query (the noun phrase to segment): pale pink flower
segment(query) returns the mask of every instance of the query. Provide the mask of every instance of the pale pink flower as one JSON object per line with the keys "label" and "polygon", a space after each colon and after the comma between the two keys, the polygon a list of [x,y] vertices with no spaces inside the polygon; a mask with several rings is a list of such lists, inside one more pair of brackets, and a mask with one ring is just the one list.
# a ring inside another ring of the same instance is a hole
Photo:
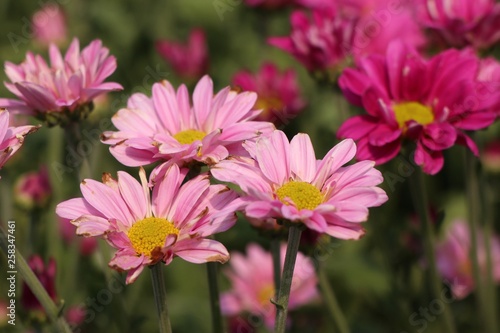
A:
{"label": "pale pink flower", "polygon": [[289,142],[283,131],[276,131],[268,138],[262,138],[248,148],[254,160],[246,158],[231,158],[221,162],[210,170],[216,179],[237,184],[247,196],[242,198],[245,215],[251,218],[264,219],[274,218],[304,223],[308,228],[342,239],[359,239],[365,232],[360,223],[368,219],[368,208],[378,206],[388,200],[386,193],[376,186],[384,181],[380,172],[374,168],[374,162],[365,161],[346,166],[342,166],[352,160],[356,153],[356,146],[352,140],[344,140],[329,151],[322,160],[317,161],[310,138],[307,134],[298,134]]}
{"label": "pale pink flower", "polygon": [[24,207],[30,209],[44,207],[47,203],[52,193],[52,188],[48,172],[46,167],[42,165],[39,170],[31,172],[21,175],[14,187],[16,201]]}
{"label": "pale pink flower", "polygon": [[36,131],[40,127],[30,125],[15,127],[9,127],[9,119],[10,117],[9,112],[4,109],[0,109],[0,170],[9,158],[10,159],[14,154],[22,145],[24,141],[25,136]]}
{"label": "pale pink flower", "polygon": [[477,49],[485,49],[500,41],[500,4],[494,0],[480,0],[476,1],[468,0],[419,0],[421,20],[425,26],[439,33],[448,44],[455,47],[472,46]]}
{"label": "pale pink flower", "polygon": [[271,63],[264,63],[258,72],[253,74],[248,71],[241,71],[236,73],[232,81],[234,85],[246,91],[253,91],[257,93],[258,97],[254,107],[263,111],[254,120],[270,121],[276,124],[285,124],[297,115],[305,106],[305,101],[301,98],[300,89],[297,80],[296,73],[293,69],[289,69],[281,73],[275,64]]}
{"label": "pale pink flower", "polygon": [[[472,270],[472,265],[469,255],[471,247],[471,239],[467,222],[460,220],[453,221],[444,238],[437,246],[436,251],[437,268],[441,275],[450,286],[454,296],[460,299],[464,298],[474,290],[475,286]],[[500,282],[500,238],[495,236],[490,240],[491,248],[493,275],[494,280],[496,283]],[[484,244],[484,235],[479,230],[478,235],[478,256],[479,264],[482,274],[486,274],[486,250]]]}
{"label": "pale pink flower", "polygon": [[119,131],[115,132],[104,132],[102,142],[111,145],[110,151],[120,163],[129,166],[138,166],[145,165],[158,161],[172,160],[177,163],[201,162],[210,165],[226,158],[231,154],[237,154],[242,150],[241,143],[245,140],[253,140],[263,133],[270,133],[274,128],[273,124],[253,120],[261,111],[252,110],[257,98],[254,92],[245,92],[238,94],[226,87],[214,96],[212,79],[205,75],[196,86],[193,95],[193,103],[191,107],[188,91],[185,85],[181,85],[176,91],[168,81],[153,84],[151,99],[142,93],[135,93],[129,98],[127,108],[121,109],[113,116],[112,121]]}
{"label": "pale pink flower", "polygon": [[[231,290],[221,295],[221,306],[223,314],[227,316],[233,316],[245,312],[262,317],[266,326],[271,330],[274,325],[276,306],[269,301],[275,296],[275,289],[273,277],[273,266],[271,253],[265,251],[256,244],[251,244],[247,246],[247,256],[237,253],[231,253],[230,269],[225,272],[231,283]],[[299,252],[297,256],[292,283],[288,308],[293,310],[317,300],[319,295],[316,285],[318,281],[312,261]],[[282,245],[281,249],[282,253],[286,253],[286,245]],[[285,256],[281,256],[281,266],[283,267]]]}
{"label": "pale pink flower", "polygon": [[181,185],[186,175],[187,169],[180,170],[176,164],[171,164],[162,168],[151,180],[153,185],[151,200],[145,173],[142,167],[140,173],[141,183],[125,172],[118,171],[118,180],[114,180],[108,173],[103,176],[103,183],[88,179],[81,183],[82,198],[76,198],[60,203],[55,210],[60,217],[70,220],[77,228],[77,234],[88,237],[103,237],[110,245],[118,250],[109,263],[110,267],[120,271],[128,271],[126,283],[133,283],[145,267],[160,262],[168,264],[177,256],[192,263],[201,263],[214,261],[225,262],[230,258],[226,249],[220,242],[206,238],[213,234],[227,230],[235,223],[236,217],[231,204],[237,195],[224,185],[210,185],[209,175],[201,175]]}
{"label": "pale pink flower", "polygon": [[33,15],[32,22],[32,27],[34,38],[40,44],[48,46],[52,43],[56,44],[60,44],[66,41],[67,37],[67,27],[66,16],[62,8],[62,7],[50,3],[45,5]]}
{"label": "pale pink flower", "polygon": [[102,46],[101,40],[95,40],[80,52],[79,40],[75,38],[71,44],[64,58],[57,47],[52,43],[49,49],[50,67],[41,56],[28,52],[25,61],[18,66],[10,62],[5,62],[5,71],[10,81],[5,83],[6,87],[19,99],[0,99],[0,107],[8,107],[11,112],[33,115],[47,122],[51,125],[77,120],[87,116],[92,108],[92,100],[99,95],[115,90],[121,90],[123,86],[113,82],[103,82],[116,70],[116,62],[115,57],[109,55],[109,50]]}
{"label": "pale pink flower", "polygon": [[158,52],[166,62],[168,62],[176,73],[180,76],[186,79],[198,79],[207,73],[209,63],[207,43],[204,31],[201,29],[193,29],[189,35],[189,39],[186,44],[164,40],[160,40],[156,42],[156,48]]}

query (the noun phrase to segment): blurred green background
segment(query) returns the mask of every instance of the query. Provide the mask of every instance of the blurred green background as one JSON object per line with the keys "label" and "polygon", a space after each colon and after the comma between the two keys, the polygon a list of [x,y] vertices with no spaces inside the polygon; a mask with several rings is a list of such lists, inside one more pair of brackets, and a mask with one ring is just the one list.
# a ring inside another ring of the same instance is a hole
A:
{"label": "blurred green background", "polygon": [[[132,92],[143,92],[150,95],[150,87],[156,81],[167,78],[175,87],[182,82],[155,51],[154,42],[159,39],[185,40],[193,27],[201,27],[206,32],[210,57],[209,73],[214,80],[217,90],[231,84],[231,77],[240,69],[257,70],[263,61],[274,61],[282,68],[295,67],[307,106],[303,113],[284,128],[290,136],[298,132],[309,133],[319,159],[337,142],[335,132],[345,118],[348,105],[332,86],[314,81],[292,57],[265,44],[266,37],[288,34],[290,8],[270,13],[246,7],[241,1],[181,0],[174,1],[92,0],[61,0],[69,26],[69,35],[80,38],[82,48],[94,39],[101,39],[117,59],[118,68],[109,80],[123,84],[125,91],[109,94],[106,105],[95,110],[84,126],[89,131],[113,129],[100,121],[110,118],[126,101]],[[67,246],[62,242],[53,208],[58,202],[79,195],[77,168],[61,169],[59,163],[71,158],[61,129],[44,127],[27,138],[25,147],[2,170],[0,200],[2,223],[10,219],[16,220],[17,249],[26,256],[36,251],[45,258],[54,257],[57,261],[57,293],[67,306],[86,305],[89,322],[80,327],[82,332],[156,332],[157,324],[149,274],[146,270],[133,285],[123,286],[124,277],[106,267],[112,250],[105,244],[100,244],[98,251],[90,257],[81,257],[78,252],[78,244]],[[358,242],[332,240],[324,246],[325,255],[320,257],[354,333],[415,332],[424,325],[412,323],[409,318],[422,307],[428,307],[432,300],[421,261],[418,237],[418,223],[411,223],[412,207],[402,160],[396,160],[380,168],[387,178],[383,186],[387,190],[390,200],[385,206],[371,210],[371,218],[365,225],[368,234]],[[205,267],[176,260],[165,269],[169,307],[174,332],[210,332],[210,317]],[[2,0],[0,4],[0,60],[21,63],[28,49],[47,57],[47,51],[32,41],[29,22],[33,14],[46,2],[27,0]],[[457,147],[446,152],[445,168],[437,177],[429,178],[430,201],[436,211],[445,212],[444,224],[456,217],[465,217],[463,171],[463,147]],[[35,215],[20,208],[15,204],[13,185],[21,173],[38,169],[42,165],[48,166],[54,190],[50,206]],[[333,325],[322,302],[318,301],[293,315],[292,332],[335,332]],[[241,218],[236,227],[216,237],[231,250],[243,251],[247,243],[257,241],[267,248],[269,242]],[[137,170],[118,165],[106,147],[95,140],[89,153],[94,178],[99,179],[102,172],[126,170],[137,176]],[[474,298],[470,296],[464,300],[453,302],[452,307],[461,332],[479,332],[474,312]],[[26,332],[30,323],[29,314],[19,307],[16,327],[0,326],[1,332]],[[441,332],[438,319],[426,320],[425,332]],[[498,135],[498,127],[479,134],[482,143]],[[112,294],[109,304],[90,305],[92,298],[104,297]],[[6,300],[6,281],[2,277],[0,300]],[[0,89],[0,97],[13,97],[2,85]],[[36,224],[37,233],[33,239],[29,234],[30,225]],[[221,277],[221,289],[227,289],[227,280]],[[108,293],[110,281],[118,292]],[[18,300],[20,296],[21,283],[18,278]],[[0,261],[5,268],[5,256],[0,256]],[[7,80],[2,70],[0,81]],[[215,4],[225,4],[224,11]],[[360,111],[351,108],[350,114]]]}

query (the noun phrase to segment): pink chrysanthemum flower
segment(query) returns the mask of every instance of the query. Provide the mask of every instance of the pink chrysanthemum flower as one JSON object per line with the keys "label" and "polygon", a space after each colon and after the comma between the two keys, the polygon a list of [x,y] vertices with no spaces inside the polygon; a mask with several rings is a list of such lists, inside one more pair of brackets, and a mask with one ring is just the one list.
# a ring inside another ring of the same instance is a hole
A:
{"label": "pink chrysanthemum flower", "polygon": [[49,176],[48,171],[45,165],[41,165],[39,170],[23,174],[20,177],[14,186],[15,198],[18,203],[25,208],[29,209],[38,208],[42,208],[46,206],[52,194],[52,188]]}
{"label": "pink chrysanthemum flower", "polygon": [[470,45],[478,49],[484,49],[490,47],[500,40],[500,4],[493,0],[481,0],[477,1],[467,0],[419,0],[421,19],[424,25],[440,34],[446,42],[452,46],[461,47]]}
{"label": "pink chrysanthemum flower", "polygon": [[175,163],[162,168],[151,180],[153,185],[151,201],[144,170],[140,172],[141,184],[127,173],[118,171],[118,180],[113,180],[109,174],[105,174],[102,183],[89,179],[84,180],[80,186],[84,198],[76,198],[60,203],[55,210],[59,216],[70,220],[77,228],[77,234],[84,236],[101,236],[113,247],[118,250],[108,265],[120,271],[128,271],[126,282],[133,283],[145,266],[152,265],[160,261],[169,264],[175,255],[195,264],[214,261],[225,262],[230,258],[225,246],[218,242],[205,237],[227,230],[235,223],[236,217],[230,204],[237,196],[224,185],[210,185],[208,175],[201,175],[181,185],[185,177],[187,168],[181,171]]}
{"label": "pink chrysanthemum flower", "polygon": [[254,120],[270,121],[276,124],[285,124],[294,117],[305,107],[305,103],[300,94],[300,90],[296,76],[296,72],[292,69],[288,69],[281,74],[275,64],[271,63],[264,63],[257,74],[253,74],[247,71],[241,71],[236,74],[232,80],[233,84],[245,91],[253,91],[257,93],[258,97],[254,107],[263,111]]}
{"label": "pink chrysanthemum flower", "polygon": [[[436,258],[438,271],[450,286],[454,296],[460,299],[464,298],[474,290],[475,286],[472,270],[472,264],[469,256],[471,244],[469,229],[466,221],[455,220],[450,227],[444,238],[438,245],[436,249]],[[496,235],[491,240],[492,267],[494,279],[497,283],[500,282],[500,240]],[[484,246],[483,233],[478,233],[478,257],[480,268],[485,275],[486,272],[486,250]]]}
{"label": "pink chrysanthemum flower", "polygon": [[[247,248],[247,256],[237,253],[231,253],[230,269],[225,272],[231,283],[233,289],[221,295],[221,306],[224,316],[234,316],[244,312],[262,317],[265,324],[271,330],[274,326],[276,307],[270,300],[275,296],[275,289],[273,277],[273,266],[271,254],[255,244],[249,244]],[[299,252],[296,261],[296,266],[293,277],[288,310],[293,310],[312,302],[318,298],[317,279],[312,261]],[[282,245],[281,252],[286,253],[286,246]],[[282,257],[282,267],[284,262],[284,257]]]}
{"label": "pink chrysanthemum flower", "polygon": [[241,150],[241,143],[245,140],[251,140],[263,133],[270,133],[274,128],[273,124],[253,120],[261,111],[252,111],[257,98],[256,94],[252,92],[234,93],[228,86],[214,96],[212,80],[206,75],[198,83],[193,94],[193,103],[191,107],[188,91],[185,85],[181,85],[176,92],[168,81],[153,84],[151,98],[139,93],[134,94],[129,98],[127,108],[119,110],[112,118],[113,124],[118,128],[119,132],[104,132],[102,142],[111,145],[110,152],[123,164],[129,166],[140,166],[163,160],[171,160],[181,164],[197,161],[210,165],[216,163]]}
{"label": "pink chrysanthemum flower", "polygon": [[75,38],[71,44],[64,58],[56,46],[52,44],[49,49],[50,67],[41,56],[28,52],[25,61],[18,66],[10,62],[5,62],[5,71],[11,82],[5,82],[6,87],[19,99],[0,99],[0,107],[7,107],[12,112],[33,115],[53,125],[79,119],[88,115],[92,108],[92,100],[99,95],[115,90],[121,90],[123,86],[113,82],[103,82],[116,70],[116,62],[115,57],[109,55],[109,50],[102,46],[101,40],[95,40],[80,52],[79,40]]}
{"label": "pink chrysanthemum flower", "polygon": [[193,29],[189,35],[189,39],[186,44],[164,40],[160,40],[156,42],[156,48],[158,52],[171,66],[178,75],[187,79],[198,79],[207,73],[209,63],[207,46],[205,34],[202,29]]}
{"label": "pink chrysanthemum flower", "polygon": [[34,38],[37,42],[45,46],[49,45],[52,43],[59,44],[66,41],[67,37],[67,27],[66,16],[62,7],[52,3],[50,3],[45,5],[33,15],[32,22],[32,26]]}
{"label": "pink chrysanthemum flower", "polygon": [[381,173],[373,168],[374,162],[364,161],[349,166],[341,167],[353,158],[356,152],[356,146],[352,140],[345,140],[330,150],[322,160],[317,161],[309,136],[305,134],[298,134],[289,142],[283,131],[276,131],[268,138],[260,138],[253,147],[248,148],[255,160],[241,158],[222,161],[211,170],[212,175],[217,179],[237,184],[247,196],[242,199],[245,214],[250,218],[263,219],[275,218],[304,223],[308,228],[342,239],[359,239],[365,232],[360,223],[368,219],[368,208],[381,205],[388,199],[384,191],[375,186],[383,182]]}
{"label": "pink chrysanthemum flower", "polygon": [[419,55],[415,50],[399,42],[395,42],[390,45],[386,56],[376,55],[370,56],[360,61],[358,68],[345,70],[339,80],[339,84],[346,98],[356,105],[363,106],[368,114],[356,116],[349,119],[340,127],[337,134],[339,138],[351,138],[358,141],[358,149],[357,158],[361,160],[373,160],[378,164],[386,163],[399,153],[403,140],[411,140],[416,142],[415,161],[427,174],[435,174],[441,170],[444,162],[442,151],[458,143],[468,146],[477,156],[477,146],[463,131],[482,129],[490,125],[495,119],[495,114],[486,107],[499,98],[498,92],[493,91],[485,92],[477,90],[478,82],[476,78],[479,66],[479,60],[472,52],[451,50],[439,54],[428,60]]}
{"label": "pink chrysanthemum flower", "polygon": [[351,46],[353,45],[355,20],[346,19],[337,14],[336,10],[332,7],[313,11],[311,19],[304,11],[294,11],[290,18],[292,29],[290,36],[284,37],[272,37],[268,39],[268,43],[273,46],[277,47],[291,54],[311,72],[325,72],[330,76],[334,76],[342,70],[349,62],[348,58],[351,54]]}
{"label": "pink chrysanthemum flower", "polygon": [[40,127],[27,125],[23,126],[15,127],[9,127],[9,120],[10,116],[8,111],[4,109],[0,109],[0,170],[9,158],[10,159],[14,154],[22,145],[24,141],[25,136],[36,131]]}

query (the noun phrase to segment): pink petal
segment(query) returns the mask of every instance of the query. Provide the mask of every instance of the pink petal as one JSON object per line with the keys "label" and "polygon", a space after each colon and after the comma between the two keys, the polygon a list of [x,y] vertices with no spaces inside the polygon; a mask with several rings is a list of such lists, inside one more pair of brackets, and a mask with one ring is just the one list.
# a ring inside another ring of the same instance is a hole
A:
{"label": "pink petal", "polygon": [[175,254],[185,260],[194,263],[216,262],[225,263],[229,258],[229,254],[226,248],[218,241],[207,239],[185,239],[177,242],[175,245]]}
{"label": "pink petal", "polygon": [[118,186],[122,197],[126,204],[129,208],[135,220],[140,220],[146,217],[147,208],[149,203],[147,198],[144,192],[142,187],[137,180],[127,173],[122,171],[118,171]]}
{"label": "pink petal", "polygon": [[291,174],[290,171],[290,160],[289,155],[290,145],[286,135],[281,131],[277,130],[268,138],[262,138],[257,141],[256,148],[256,158],[262,172],[269,180],[277,184],[282,184],[288,180]]}
{"label": "pink petal", "polygon": [[342,141],[331,149],[319,163],[317,167],[317,172],[312,184],[318,188],[322,188],[327,178],[331,176],[336,170],[346,163],[353,159],[356,153],[356,146],[353,140],[347,139]]}
{"label": "pink petal", "polygon": [[310,138],[307,134],[299,133],[291,140],[290,145],[290,157],[291,169],[292,173],[296,175],[300,180],[307,182],[312,182],[316,174],[316,159],[314,151]]}

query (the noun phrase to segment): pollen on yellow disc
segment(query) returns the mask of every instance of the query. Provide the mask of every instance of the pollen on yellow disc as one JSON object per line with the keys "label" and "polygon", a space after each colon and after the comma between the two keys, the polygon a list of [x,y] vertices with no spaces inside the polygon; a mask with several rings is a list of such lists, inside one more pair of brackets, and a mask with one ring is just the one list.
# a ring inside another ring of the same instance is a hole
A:
{"label": "pollen on yellow disc", "polygon": [[207,134],[201,131],[195,130],[189,129],[191,130],[185,130],[178,133],[172,136],[180,143],[183,144],[190,144],[196,141],[196,140],[200,140],[201,141],[206,135]]}
{"label": "pollen on yellow disc", "polygon": [[165,219],[153,217],[148,217],[133,224],[129,230],[128,235],[133,247],[137,254],[143,254],[147,256],[150,256],[153,250],[158,247],[163,247],[166,237],[171,234],[178,235],[179,231],[172,223]]}
{"label": "pollen on yellow disc", "polygon": [[312,210],[316,207],[323,202],[324,198],[319,189],[309,183],[305,182],[297,181],[291,181],[286,183],[277,189],[276,194],[281,202],[288,204],[285,198],[289,198],[295,205],[299,210],[304,209]]}
{"label": "pollen on yellow disc", "polygon": [[434,120],[434,115],[432,109],[420,103],[416,102],[403,102],[405,103],[400,103],[393,106],[394,113],[397,121],[400,128],[405,128],[407,122],[412,120],[422,125],[426,125],[432,123]]}

